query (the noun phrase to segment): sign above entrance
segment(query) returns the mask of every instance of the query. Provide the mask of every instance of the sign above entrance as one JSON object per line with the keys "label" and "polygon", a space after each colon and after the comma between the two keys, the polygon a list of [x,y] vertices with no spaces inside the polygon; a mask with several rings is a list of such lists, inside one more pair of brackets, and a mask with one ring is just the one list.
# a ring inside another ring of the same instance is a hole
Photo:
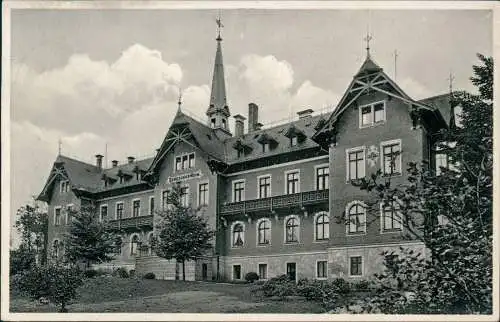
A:
{"label": "sign above entrance", "polygon": [[179,182],[187,181],[193,179],[202,177],[202,172],[198,170],[199,171],[184,174],[167,178],[167,181],[169,184]]}

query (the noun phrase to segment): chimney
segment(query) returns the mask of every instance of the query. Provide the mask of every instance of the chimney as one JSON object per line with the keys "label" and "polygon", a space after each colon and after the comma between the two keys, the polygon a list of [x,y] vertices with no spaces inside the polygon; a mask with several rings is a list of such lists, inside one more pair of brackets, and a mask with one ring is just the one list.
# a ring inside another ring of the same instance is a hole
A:
{"label": "chimney", "polygon": [[248,118],[248,131],[249,133],[254,131],[257,123],[258,123],[258,106],[254,103],[249,103]]}
{"label": "chimney", "polygon": [[96,161],[96,165],[101,171],[102,169],[102,165],[103,155],[97,154],[96,156],[95,154]]}
{"label": "chimney", "polygon": [[254,127],[254,130],[257,131],[261,130],[261,129],[263,125],[262,123],[257,122]]}
{"label": "chimney", "polygon": [[116,160],[112,160],[112,166],[113,168],[118,166],[118,161]]}
{"label": "chimney", "polygon": [[235,122],[235,137],[238,137],[243,136],[244,132],[244,122],[246,119],[245,117],[239,114],[238,114],[234,116]]}
{"label": "chimney", "polygon": [[311,109],[307,109],[305,110],[304,110],[297,112],[297,115],[299,116],[299,120],[300,119],[308,118],[312,116],[313,110]]}
{"label": "chimney", "polygon": [[126,159],[128,160],[128,164],[132,164],[134,162],[135,158],[136,157],[130,156]]}

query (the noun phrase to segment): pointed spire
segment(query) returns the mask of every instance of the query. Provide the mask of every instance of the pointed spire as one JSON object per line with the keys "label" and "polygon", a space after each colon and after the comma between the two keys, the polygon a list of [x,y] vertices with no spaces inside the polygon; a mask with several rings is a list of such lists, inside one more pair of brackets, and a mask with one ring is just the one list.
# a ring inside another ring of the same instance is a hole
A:
{"label": "pointed spire", "polygon": [[58,155],[61,155],[62,146],[62,142],[61,138],[59,138],[58,143]]}
{"label": "pointed spire", "polygon": [[209,107],[206,114],[210,115],[218,111],[222,111],[222,112],[226,117],[230,116],[229,107],[228,109],[226,98],[226,93],[223,61],[221,45],[222,39],[220,35],[221,28],[223,27],[220,16],[216,20],[218,28],[217,46],[215,58],[214,70],[213,75],[211,92],[210,101]]}
{"label": "pointed spire", "polygon": [[375,72],[381,71],[383,69],[377,65],[373,60],[370,53],[370,41],[373,39],[371,35],[367,29],[367,34],[365,38],[364,39],[366,42],[366,52],[367,50],[366,58],[355,77],[359,76],[362,74],[369,74]]}

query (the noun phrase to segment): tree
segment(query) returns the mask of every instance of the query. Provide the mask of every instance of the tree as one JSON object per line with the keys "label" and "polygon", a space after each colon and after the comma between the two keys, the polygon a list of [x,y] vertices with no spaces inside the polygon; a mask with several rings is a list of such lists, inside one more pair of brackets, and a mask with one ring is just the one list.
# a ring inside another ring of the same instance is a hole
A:
{"label": "tree", "polygon": [[[408,237],[422,241],[428,254],[419,254],[403,247],[400,254],[384,253],[386,270],[377,276],[380,288],[375,296],[365,302],[366,311],[379,311],[383,313],[421,313],[490,314],[492,310],[492,196],[493,144],[492,100],[493,60],[478,54],[481,64],[473,67],[474,75],[470,80],[479,88],[479,95],[463,92],[453,93],[452,104],[462,106],[462,126],[451,126],[437,135],[441,152],[447,156],[450,168],[442,168],[439,175],[427,164],[408,163],[408,179],[405,184],[395,185],[377,173],[354,184],[371,193],[376,204],[392,205],[396,200],[401,222]],[[408,291],[413,295],[408,297]]]}
{"label": "tree", "polygon": [[105,223],[99,221],[98,214],[95,206],[91,205],[81,206],[79,211],[73,210],[69,210],[69,214],[71,221],[69,232],[66,236],[65,240],[66,248],[66,258],[70,261],[75,263],[79,261],[85,262],[87,268],[90,268],[90,264],[96,262],[106,262],[112,260],[114,257],[116,235],[105,227]]}
{"label": "tree", "polygon": [[46,212],[39,208],[36,202],[34,206],[26,205],[18,209],[17,214],[17,218],[14,226],[20,234],[21,242],[19,246],[19,251],[13,255],[15,256],[20,255],[36,258],[38,256],[42,263],[45,263],[46,259],[47,239],[48,217]]}
{"label": "tree", "polygon": [[65,266],[58,262],[51,262],[44,266],[35,266],[30,270],[24,271],[21,277],[16,279],[17,287],[24,293],[33,299],[38,299],[41,297],[45,297],[60,306],[59,312],[67,312],[66,306],[76,297],[76,291],[83,283],[83,279],[82,272],[75,266]]}
{"label": "tree", "polygon": [[194,209],[189,206],[182,203],[181,200],[182,192],[181,188],[177,184],[169,193],[167,199],[168,207],[159,212],[160,220],[156,227],[158,232],[158,235],[154,242],[153,248],[158,256],[168,259],[174,259],[182,263],[183,271],[183,280],[185,280],[185,262],[189,260],[193,260],[200,256],[204,255],[212,246],[210,242],[213,238],[214,232],[210,229],[206,219],[203,215],[201,209]]}

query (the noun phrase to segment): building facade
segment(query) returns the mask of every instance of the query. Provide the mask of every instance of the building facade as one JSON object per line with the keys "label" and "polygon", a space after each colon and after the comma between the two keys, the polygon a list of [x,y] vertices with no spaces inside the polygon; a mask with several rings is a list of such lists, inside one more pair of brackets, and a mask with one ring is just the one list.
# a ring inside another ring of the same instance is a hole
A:
{"label": "building facade", "polygon": [[113,160],[111,169],[103,167],[103,155],[96,155],[95,165],[59,155],[54,163],[47,181],[38,199],[48,203],[49,219],[48,236],[50,253],[54,256],[64,256],[64,235],[70,224],[68,208],[78,209],[87,205],[94,206],[101,221],[121,234],[116,243],[116,256],[112,262],[96,265],[133,268],[139,274],[154,272],[157,278],[178,279],[182,274],[182,266],[174,261],[156,257],[150,245],[159,211],[166,207],[166,196],[175,183],[182,186],[182,203],[201,208],[210,225],[216,232],[212,250],[203,257],[186,264],[186,277],[192,280],[242,280],[247,272],[257,272],[262,280],[286,273],[293,278],[368,278],[382,268],[382,250],[399,250],[400,244],[423,251],[423,245],[404,237],[405,232],[397,211],[397,204],[368,207],[369,195],[351,184],[351,180],[359,179],[381,170],[383,175],[396,184],[406,181],[405,165],[409,162],[427,160],[432,167],[441,160],[434,151],[435,133],[448,126],[447,120],[453,115],[447,94],[418,101],[411,98],[374,62],[368,50],[365,61],[353,78],[339,103],[328,114],[316,115],[311,108],[300,111],[297,119],[277,126],[264,127],[259,120],[259,107],[253,103],[248,104],[248,116],[235,115],[235,129],[229,129],[230,108],[227,103],[221,41],[220,35],[217,42],[211,94],[204,123],[182,112],[181,105],[161,145],[153,158],[138,160],[131,156],[124,165]]}

